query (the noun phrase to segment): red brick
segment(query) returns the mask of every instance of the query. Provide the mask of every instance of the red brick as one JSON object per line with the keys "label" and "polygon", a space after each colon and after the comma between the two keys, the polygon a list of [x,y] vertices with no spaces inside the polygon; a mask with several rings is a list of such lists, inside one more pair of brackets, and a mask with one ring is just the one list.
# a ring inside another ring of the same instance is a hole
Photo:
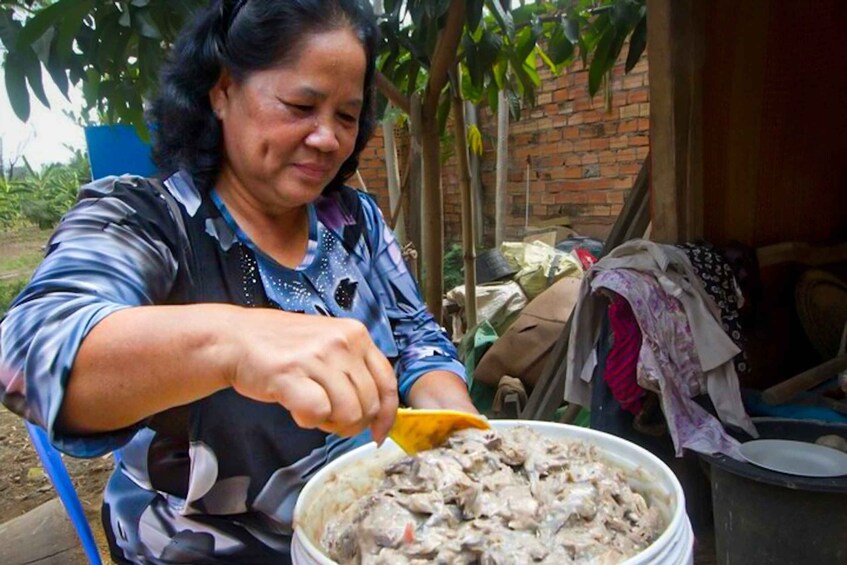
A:
{"label": "red brick", "polygon": [[590,149],[594,150],[601,149],[606,149],[610,147],[610,141],[608,137],[601,138],[590,139]]}
{"label": "red brick", "polygon": [[634,104],[632,105],[622,106],[619,111],[619,115],[622,120],[629,118],[635,118],[639,117],[639,104]]}
{"label": "red brick", "polygon": [[649,91],[645,89],[646,90],[633,90],[627,94],[627,103],[629,104],[647,102],[649,101]]}
{"label": "red brick", "polygon": [[594,179],[586,179],[575,181],[571,181],[566,184],[568,190],[591,190],[606,189],[610,188],[608,179],[596,178]]}
{"label": "red brick", "polygon": [[586,139],[581,139],[573,143],[573,152],[584,152],[590,150],[590,141]]}
{"label": "red brick", "polygon": [[630,75],[623,78],[623,90],[629,90],[641,87],[644,83],[643,79],[643,75]]}
{"label": "red brick", "polygon": [[622,135],[620,136],[614,137],[610,139],[609,146],[611,149],[625,148],[629,145],[628,136],[626,135]]}
{"label": "red brick", "polygon": [[641,167],[641,163],[624,163],[619,165],[619,170],[620,174],[625,174],[623,175],[632,174],[639,174]]}
{"label": "red brick", "polygon": [[555,102],[562,102],[568,99],[568,89],[560,89],[562,90],[557,90],[552,93],[552,100]]}
{"label": "red brick", "polygon": [[649,136],[629,136],[629,144],[635,146],[644,146],[649,145]]}
{"label": "red brick", "polygon": [[620,134],[638,131],[639,127],[639,119],[629,119],[627,120],[621,121],[618,127],[618,133]]}
{"label": "red brick", "polygon": [[620,174],[619,170],[620,166],[614,163],[610,164],[604,165],[601,166],[600,173],[602,177],[616,177]]}
{"label": "red brick", "polygon": [[620,191],[611,191],[606,193],[607,203],[612,204],[624,203],[624,192]]}

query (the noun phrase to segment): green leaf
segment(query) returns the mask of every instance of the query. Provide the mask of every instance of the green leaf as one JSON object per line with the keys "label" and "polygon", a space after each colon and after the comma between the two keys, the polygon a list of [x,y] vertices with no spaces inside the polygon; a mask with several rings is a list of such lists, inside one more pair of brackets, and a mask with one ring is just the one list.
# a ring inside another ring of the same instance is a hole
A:
{"label": "green leaf", "polygon": [[70,101],[68,94],[68,77],[62,60],[57,53],[57,44],[55,41],[51,44],[47,62],[45,66],[53,81],[59,90],[68,101]]}
{"label": "green leaf", "polygon": [[482,18],[484,2],[484,0],[467,0],[466,5],[466,21],[468,30],[472,33],[476,31]]}
{"label": "green leaf", "polygon": [[589,94],[593,97],[598,90],[604,75],[614,62],[614,59],[610,60],[611,51],[616,39],[615,29],[608,27],[603,33],[595,50],[589,69]]}
{"label": "green leaf", "polygon": [[26,85],[26,77],[24,65],[21,62],[17,53],[13,52],[7,55],[4,66],[6,91],[11,106],[17,117],[24,122],[28,120],[30,113],[30,104],[28,91]]}
{"label": "green leaf", "polygon": [[630,39],[630,44],[625,67],[625,72],[629,72],[635,67],[646,47],[647,41],[647,18],[645,14],[641,19],[636,26]]}
{"label": "green leaf", "polygon": [[446,13],[450,5],[450,0],[425,0],[424,3],[425,12],[428,18],[433,22]]}
{"label": "green leaf", "polygon": [[580,23],[578,17],[569,15],[562,18],[562,22],[563,24],[565,37],[569,40],[572,45],[578,42],[580,37]]}
{"label": "green leaf", "polygon": [[504,59],[499,59],[493,68],[493,75],[498,89],[503,89],[506,84],[506,77],[509,65],[508,64],[508,60]]}
{"label": "green leaf", "polygon": [[58,47],[62,56],[67,57],[71,55],[75,37],[82,26],[83,20],[87,14],[93,10],[94,4],[94,0],[76,0],[64,13],[59,28]]}
{"label": "green leaf", "polygon": [[557,74],[559,73],[559,66],[550,59],[550,58],[539,45],[536,45],[536,51],[539,56],[542,60],[545,63],[552,73]]}
{"label": "green leaf", "polygon": [[151,39],[161,39],[162,36],[150,16],[149,12],[144,9],[139,9],[133,15],[133,23],[135,28],[141,36]]}
{"label": "green leaf", "polygon": [[616,0],[612,8],[612,14],[611,18],[614,26],[620,29],[630,29],[638,20],[640,15],[640,6],[631,0]]}
{"label": "green leaf", "polygon": [[536,32],[530,27],[524,27],[518,34],[515,41],[516,45],[515,49],[517,58],[520,60],[526,59],[532,52],[536,44],[537,38]]}
{"label": "green leaf", "polygon": [[21,58],[21,63],[30,88],[35,95],[44,106],[48,108],[50,107],[43,85],[41,64],[34,51],[30,48],[19,51]]}
{"label": "green leaf", "polygon": [[4,9],[0,12],[0,40],[6,47],[9,52],[16,44],[20,28],[20,24],[13,19],[12,14],[13,14],[12,10]]}
{"label": "green leaf", "polygon": [[547,44],[547,51],[552,62],[556,65],[561,65],[567,61],[573,56],[574,50],[574,44],[567,38],[563,27],[557,26]]}
{"label": "green leaf", "polygon": [[125,7],[123,12],[119,19],[119,24],[127,28],[131,28],[131,17],[129,9]]}
{"label": "green leaf", "polygon": [[482,155],[484,149],[482,135],[478,127],[474,124],[467,125],[467,143],[468,147],[473,154]]}
{"label": "green leaf", "polygon": [[27,20],[17,39],[17,46],[20,48],[31,45],[35,41],[41,37],[47,30],[63,20],[66,16],[66,12],[76,4],[76,0],[59,0],[59,1],[40,10],[31,18]]}
{"label": "green leaf", "polygon": [[504,9],[498,0],[488,0],[488,5],[490,10],[493,14],[501,29],[511,41],[514,38],[515,32],[514,22],[511,14]]}
{"label": "green leaf", "polygon": [[477,102],[481,99],[484,93],[483,81],[480,81],[479,85],[474,84],[470,77],[470,73],[466,71],[462,73],[462,77],[461,86],[463,98],[466,100]]}

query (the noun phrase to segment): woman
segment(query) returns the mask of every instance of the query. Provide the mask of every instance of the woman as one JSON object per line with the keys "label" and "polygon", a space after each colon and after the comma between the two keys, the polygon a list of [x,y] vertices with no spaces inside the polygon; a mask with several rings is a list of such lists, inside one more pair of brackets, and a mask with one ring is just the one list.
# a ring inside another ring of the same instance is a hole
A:
{"label": "woman", "polygon": [[14,372],[2,378],[4,403],[46,428],[58,449],[87,458],[120,448],[123,461],[109,482],[104,498],[104,522],[115,561],[153,563],[278,563],[288,560],[293,505],[305,481],[332,458],[371,439],[384,440],[398,403],[474,411],[454,349],[423,306],[393,238],[373,201],[341,184],[355,170],[358,155],[371,133],[376,26],[365,0],[245,0],[213,5],[198,15],[177,41],[151,113],[156,132],[155,157],[166,176],[165,183],[130,177],[104,179],[87,186],[50,241],[46,258],[0,327],[0,354]]}

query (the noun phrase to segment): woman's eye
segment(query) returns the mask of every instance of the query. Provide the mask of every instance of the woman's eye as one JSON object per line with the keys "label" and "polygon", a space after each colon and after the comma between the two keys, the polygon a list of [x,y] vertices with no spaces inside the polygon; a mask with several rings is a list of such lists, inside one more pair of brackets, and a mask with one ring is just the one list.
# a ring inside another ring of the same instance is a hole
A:
{"label": "woman's eye", "polygon": [[353,124],[358,122],[358,117],[350,114],[340,114],[340,119],[345,122]]}
{"label": "woman's eye", "polygon": [[286,107],[287,106],[294,111],[301,114],[306,114],[311,112],[312,106],[308,105],[288,103],[286,103]]}

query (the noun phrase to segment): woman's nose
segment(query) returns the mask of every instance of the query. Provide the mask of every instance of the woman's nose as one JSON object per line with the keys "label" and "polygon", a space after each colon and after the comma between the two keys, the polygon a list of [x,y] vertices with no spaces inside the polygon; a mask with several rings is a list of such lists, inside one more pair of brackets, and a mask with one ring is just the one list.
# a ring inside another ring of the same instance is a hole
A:
{"label": "woman's nose", "polygon": [[337,150],[340,146],[340,144],[333,125],[325,120],[318,118],[315,122],[314,128],[309,134],[306,139],[306,144],[319,150],[325,152],[329,152]]}

